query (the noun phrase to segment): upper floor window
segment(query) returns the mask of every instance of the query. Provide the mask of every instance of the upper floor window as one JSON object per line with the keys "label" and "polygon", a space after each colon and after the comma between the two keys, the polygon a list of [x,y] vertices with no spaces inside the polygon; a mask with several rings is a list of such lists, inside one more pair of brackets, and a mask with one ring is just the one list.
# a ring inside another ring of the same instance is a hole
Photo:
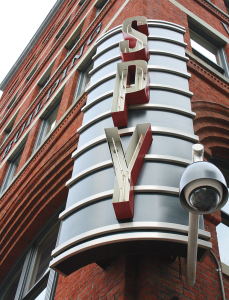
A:
{"label": "upper floor window", "polygon": [[90,61],[85,65],[80,73],[77,84],[73,100],[73,103],[88,84],[89,84],[91,76],[90,76],[89,72],[92,70],[93,66],[93,62],[92,60],[88,60]]}
{"label": "upper floor window", "polygon": [[51,297],[54,297],[54,292],[58,277],[58,274],[54,271],[49,269],[49,264],[52,258],[51,253],[56,245],[59,228],[59,222],[57,222],[57,212],[55,214],[38,234],[30,244],[24,254],[16,264],[14,268],[5,279],[5,281],[0,286],[0,290],[1,300],[42,300],[47,299],[51,300]]}
{"label": "upper floor window", "polygon": [[69,17],[58,32],[56,36],[57,40],[65,30],[67,27],[69,23],[70,19],[70,17]]}
{"label": "upper floor window", "polygon": [[36,71],[39,63],[39,61],[38,61],[27,77],[26,79],[28,82]]}
{"label": "upper floor window", "polygon": [[17,97],[18,92],[18,90],[10,101],[7,106],[8,109],[10,109],[14,103]]}
{"label": "upper floor window", "polygon": [[54,60],[46,70],[43,74],[39,80],[38,84],[40,88],[40,91],[44,88],[46,84],[49,80],[52,70],[53,66],[54,66],[55,60]]}
{"label": "upper floor window", "polygon": [[223,47],[218,41],[214,40],[214,38],[202,31],[197,27],[189,22],[190,34],[191,44],[193,52],[193,53],[216,70],[222,74],[228,77],[229,77],[229,71],[227,58]]}
{"label": "upper floor window", "polygon": [[16,293],[20,278],[22,269],[22,267],[21,265],[19,269],[13,277],[12,280],[12,282],[8,287],[6,291],[3,299],[6,300],[13,300],[15,297]]}
{"label": "upper floor window", "polygon": [[75,38],[71,39],[71,40],[68,44],[67,43],[65,47],[66,47],[68,51],[67,52],[67,56],[69,54],[74,47],[78,41],[80,37],[80,32]]}
{"label": "upper floor window", "polygon": [[54,129],[58,112],[61,99],[61,97],[60,97],[50,111],[44,116],[38,133],[36,141],[34,145],[33,152],[35,151],[45,138],[48,134],[50,132]]}
{"label": "upper floor window", "polygon": [[23,152],[24,146],[24,144],[17,153],[12,159],[9,164],[9,166],[6,173],[1,187],[0,194],[8,187],[15,175],[18,168],[21,157]]}
{"label": "upper floor window", "polygon": [[12,130],[13,124],[5,130],[5,136],[3,140],[3,144],[4,143],[6,139],[7,139],[9,135]]}
{"label": "upper floor window", "polygon": [[101,0],[103,1],[98,1],[95,6],[96,6],[97,10],[96,13],[96,17],[98,15],[104,6],[107,2],[109,0]]}
{"label": "upper floor window", "polygon": [[224,0],[225,5],[227,10],[228,15],[229,13],[229,0]]}
{"label": "upper floor window", "polygon": [[12,118],[7,125],[4,130],[5,131],[5,135],[2,143],[3,144],[8,137],[10,133],[11,132],[14,125],[14,123],[18,114],[19,110],[18,110],[14,116]]}

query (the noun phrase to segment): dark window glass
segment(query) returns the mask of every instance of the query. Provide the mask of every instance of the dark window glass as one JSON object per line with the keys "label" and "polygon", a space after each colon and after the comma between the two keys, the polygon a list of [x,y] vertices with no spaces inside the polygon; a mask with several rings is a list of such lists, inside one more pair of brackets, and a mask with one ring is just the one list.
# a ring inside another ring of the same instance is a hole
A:
{"label": "dark window glass", "polygon": [[37,137],[36,141],[34,145],[33,152],[37,149],[37,148],[42,142],[48,134],[51,130],[52,131],[55,126],[60,103],[61,99],[59,99],[55,105],[50,111],[44,118],[41,124]]}
{"label": "dark window glass", "polygon": [[49,262],[51,261],[51,253],[52,251],[55,247],[58,231],[58,226],[56,226],[53,230],[45,239],[39,246],[35,265],[33,275],[30,286],[31,287],[44,275],[47,270],[49,266]]}
{"label": "dark window glass", "polygon": [[57,34],[56,36],[57,40],[65,30],[67,27],[69,23],[70,20],[70,16],[61,28]]}
{"label": "dark window glass", "polygon": [[8,291],[3,299],[6,300],[14,300],[14,298],[16,294],[17,289],[20,278],[21,273],[21,269],[19,273],[17,276],[14,280],[12,284],[10,286]]}
{"label": "dark window glass", "polygon": [[67,54],[68,55],[76,44],[80,37],[80,33],[76,38],[74,38],[72,42],[71,42],[69,46],[65,47],[68,49]]}
{"label": "dark window glass", "polygon": [[97,8],[96,15],[97,16],[107,2],[109,0],[103,0],[98,6]]}
{"label": "dark window glass", "polygon": [[89,73],[92,68],[93,68],[93,64],[92,60],[90,60],[83,69],[80,74],[76,88],[73,100],[73,103],[76,99],[88,84],[89,84],[90,80],[91,77]]}
{"label": "dark window glass", "polygon": [[15,175],[23,152],[24,146],[24,144],[22,148],[22,149],[18,150],[20,151],[18,152],[10,163],[5,176],[1,187],[0,194],[8,187]]}

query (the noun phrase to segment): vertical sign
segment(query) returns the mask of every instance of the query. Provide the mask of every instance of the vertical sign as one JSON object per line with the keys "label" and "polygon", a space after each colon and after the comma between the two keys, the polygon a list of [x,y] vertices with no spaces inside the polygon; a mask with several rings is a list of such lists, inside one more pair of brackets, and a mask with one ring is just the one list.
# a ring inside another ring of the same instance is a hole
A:
{"label": "vertical sign", "polygon": [[147,62],[149,59],[149,54],[147,36],[149,35],[148,30],[147,21],[145,17],[134,17],[124,21],[122,26],[123,36],[125,41],[120,42],[119,46],[121,57],[123,62],[117,64],[117,68],[115,84],[112,103],[111,114],[115,128],[105,129],[106,136],[110,151],[116,176],[113,197],[113,205],[117,219],[122,219],[133,218],[134,212],[134,188],[144,162],[144,156],[147,153],[152,142],[152,137],[151,124],[138,124],[135,129],[127,149],[126,153],[124,153],[117,127],[122,127],[127,126],[128,120],[128,105],[132,105],[148,103],[150,95],[149,82],[149,74],[147,66]]}

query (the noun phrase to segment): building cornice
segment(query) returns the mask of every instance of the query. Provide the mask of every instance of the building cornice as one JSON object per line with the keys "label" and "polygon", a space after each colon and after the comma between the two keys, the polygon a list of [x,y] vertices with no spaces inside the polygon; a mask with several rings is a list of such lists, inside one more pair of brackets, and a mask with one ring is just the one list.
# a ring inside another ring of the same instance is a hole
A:
{"label": "building cornice", "polygon": [[20,67],[21,65],[29,54],[42,35],[45,31],[59,10],[62,5],[65,1],[66,0],[57,0],[55,4],[46,17],[32,38],[15,63],[10,70],[6,76],[0,84],[0,90],[4,90],[9,83]]}

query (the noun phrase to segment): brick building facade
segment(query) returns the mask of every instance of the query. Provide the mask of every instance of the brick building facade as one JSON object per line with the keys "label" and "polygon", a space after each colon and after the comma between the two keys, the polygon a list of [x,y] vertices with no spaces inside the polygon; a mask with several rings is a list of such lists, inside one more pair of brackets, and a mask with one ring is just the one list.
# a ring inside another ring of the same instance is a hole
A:
{"label": "brick building facade", "polygon": [[[198,262],[195,287],[190,287],[186,284],[185,255],[164,254],[152,251],[119,255],[106,259],[97,261],[76,270],[66,277],[48,268],[51,257],[51,251],[55,248],[60,222],[58,216],[65,208],[69,190],[65,183],[71,179],[74,163],[72,153],[77,150],[81,134],[79,130],[83,122],[84,110],[88,95],[88,85],[96,54],[99,39],[103,38],[105,33],[116,29],[128,18],[136,16],[145,16],[151,23],[163,21],[167,24],[177,24],[184,33],[185,56],[187,57],[187,71],[191,76],[189,80],[189,91],[193,94],[191,98],[191,109],[197,114],[193,120],[195,134],[204,146],[206,159],[220,168],[228,183],[229,179],[229,106],[228,98],[229,90],[229,18],[227,8],[229,4],[226,0],[185,0],[124,0],[91,1],[58,0],[53,8],[31,41],[1,84],[3,92],[0,102],[0,212],[1,219],[0,248],[0,299],[31,300],[56,299],[108,299],[114,300],[123,299],[182,299],[229,299],[229,267],[225,260],[222,265],[223,281],[226,298],[223,298],[217,263],[210,251],[202,262]],[[229,210],[222,211],[204,216],[204,229],[211,234],[212,251],[219,262],[220,260],[216,227],[220,225],[229,226]]]}

